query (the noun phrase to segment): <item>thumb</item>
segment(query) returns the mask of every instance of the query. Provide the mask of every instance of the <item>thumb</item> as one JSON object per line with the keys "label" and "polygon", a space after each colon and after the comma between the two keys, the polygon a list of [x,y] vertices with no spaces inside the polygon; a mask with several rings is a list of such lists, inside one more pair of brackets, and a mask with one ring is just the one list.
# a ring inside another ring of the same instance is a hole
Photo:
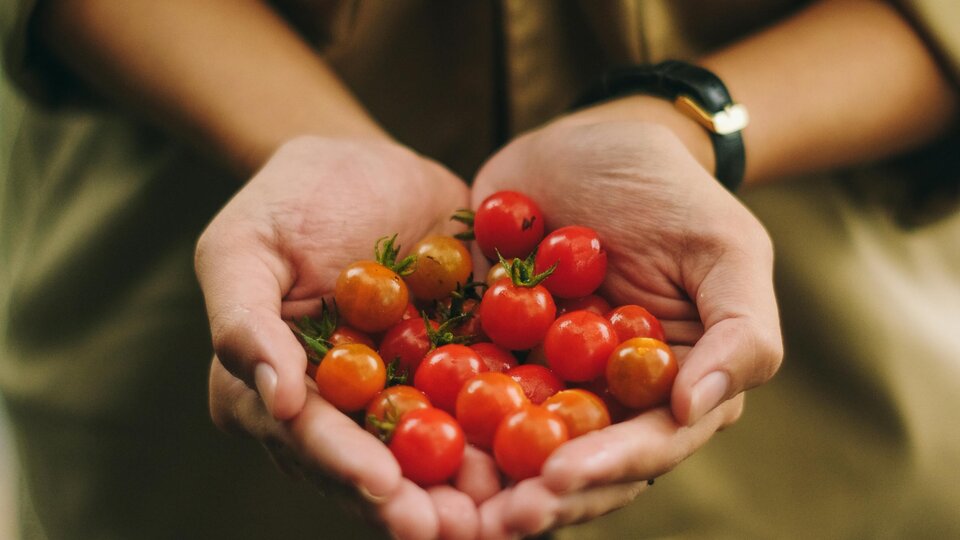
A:
{"label": "thumb", "polygon": [[277,419],[289,419],[301,410],[307,397],[304,376],[307,358],[304,350],[280,315],[281,298],[292,280],[288,269],[269,249],[256,243],[244,245],[227,240],[214,229],[204,234],[198,243],[195,260],[195,268],[205,299],[215,353],[228,370],[252,388],[256,388],[270,413]]}

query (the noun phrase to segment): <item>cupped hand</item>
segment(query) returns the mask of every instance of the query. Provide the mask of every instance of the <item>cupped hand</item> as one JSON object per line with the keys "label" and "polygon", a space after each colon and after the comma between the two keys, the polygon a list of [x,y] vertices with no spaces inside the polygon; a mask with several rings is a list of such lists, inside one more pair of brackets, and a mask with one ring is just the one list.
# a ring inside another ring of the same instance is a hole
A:
{"label": "cupped hand", "polygon": [[[472,499],[457,489],[424,490],[401,477],[399,467],[387,447],[321,398],[304,374],[307,361],[303,348],[284,321],[316,312],[323,295],[330,295],[340,270],[353,261],[372,258],[376,239],[397,233],[401,243],[409,245],[429,233],[448,226],[450,214],[469,203],[466,185],[443,167],[391,142],[307,137],[286,143],[214,218],[199,241],[194,262],[206,303],[215,353],[210,380],[211,415],[220,428],[258,438],[272,452],[282,469],[304,475],[321,486],[340,485],[359,495],[360,504],[384,523],[399,538],[472,537],[477,528],[476,507]],[[467,508],[461,521],[450,522],[450,515]]]}
{"label": "cupped hand", "polygon": [[673,131],[659,124],[620,119],[586,110],[518,138],[492,157],[477,174],[472,195],[473,208],[494,191],[509,189],[526,193],[540,204],[550,229],[573,224],[590,226],[599,233],[608,254],[608,275],[600,291],[615,305],[632,303],[644,306],[662,321],[669,342],[686,347],[668,408],[659,409],[562,445],[546,463],[541,476],[521,483],[488,501],[481,510],[484,532],[491,537],[534,532],[598,515],[624,504],[642,489],[643,482],[672,468],[706,442],[715,431],[739,418],[743,392],[772,378],[783,355],[772,277],[773,252],[769,237],[754,216],[704,169]]}

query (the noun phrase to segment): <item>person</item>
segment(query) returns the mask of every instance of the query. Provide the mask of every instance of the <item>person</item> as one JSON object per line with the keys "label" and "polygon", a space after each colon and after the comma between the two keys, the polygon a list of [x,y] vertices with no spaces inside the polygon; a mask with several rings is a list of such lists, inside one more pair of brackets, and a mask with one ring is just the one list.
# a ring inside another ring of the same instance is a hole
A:
{"label": "person", "polygon": [[[942,196],[958,184],[932,143],[949,139],[956,126],[956,18],[948,1],[920,0],[899,6],[875,1],[666,3],[480,2],[465,4],[215,1],[200,3],[73,1],[3,4],[4,38],[2,240],[5,318],[0,383],[19,449],[25,537],[353,537],[388,533],[402,538],[530,535],[584,521],[560,536],[671,535],[742,537],[904,535],[950,536],[957,531],[957,437],[946,429],[957,393],[950,323],[956,316],[958,219]],[[596,227],[610,249],[611,273],[603,291],[613,300],[643,303],[664,320],[667,334],[684,359],[670,405],[561,447],[535,479],[503,487],[483,453],[470,451],[454,485],[423,490],[403,479],[386,449],[316,396],[304,382],[305,356],[282,319],[313,311],[343,265],[365,255],[375,238],[396,231],[404,244],[445,226],[450,213],[502,188],[520,189],[540,201],[552,227],[575,222]],[[715,159],[706,131],[659,97],[631,94],[570,112],[567,105],[609,66],[680,57],[695,60],[718,75],[750,112],[745,176],[747,208],[713,178]],[[775,381],[753,392],[759,402],[731,432],[711,437],[740,418],[744,391],[771,378],[782,354],[770,235],[775,239],[788,364]],[[284,470],[313,482],[292,483],[274,472],[250,443],[219,437],[208,424],[206,406],[218,427],[260,440]],[[880,160],[921,149],[932,153],[897,168]],[[631,508],[592,520],[628,503],[682,461]],[[906,182],[924,162],[938,181]],[[209,404],[203,385],[211,338],[216,356],[209,370]],[[356,512],[346,513],[330,500],[345,497]]]}

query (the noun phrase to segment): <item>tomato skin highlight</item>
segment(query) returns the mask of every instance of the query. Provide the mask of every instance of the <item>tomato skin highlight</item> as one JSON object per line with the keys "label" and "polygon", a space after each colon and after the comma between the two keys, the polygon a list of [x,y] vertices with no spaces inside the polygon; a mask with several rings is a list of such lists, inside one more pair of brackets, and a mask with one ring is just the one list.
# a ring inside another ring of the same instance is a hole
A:
{"label": "tomato skin highlight", "polygon": [[522,193],[511,191],[502,191],[491,194],[483,201],[475,212],[474,221],[474,233],[477,244],[487,259],[497,260],[497,250],[504,258],[524,258],[532,252],[544,236],[544,216],[538,205],[531,199]]}
{"label": "tomato skin highlight", "polygon": [[375,261],[358,261],[347,266],[340,274],[336,282],[334,294],[339,312],[349,325],[362,331],[370,333],[381,332],[401,320],[409,302],[409,292],[406,284],[398,274]]}
{"label": "tomato skin highlight", "polygon": [[372,399],[384,388],[386,381],[386,371],[384,363],[376,352],[366,345],[350,343],[337,346],[330,349],[320,363],[314,377],[320,396],[345,413],[363,410]]}
{"label": "tomato skin highlight", "polygon": [[531,348],[541,342],[556,314],[556,308],[550,293],[541,285],[530,287],[515,286],[510,280],[500,280],[485,292],[480,305],[480,320],[483,331],[494,343],[510,350],[522,350]]}
{"label": "tomato skin highlight", "polygon": [[487,342],[482,342],[469,345],[481,358],[487,366],[489,371],[502,372],[506,372],[513,368],[517,367],[519,364],[515,356],[507,350],[493,343]]}
{"label": "tomato skin highlight", "polygon": [[564,382],[546,367],[534,364],[525,364],[509,370],[507,374],[520,384],[528,398],[533,403],[539,405],[548,398],[565,388]]}
{"label": "tomato skin highlight", "polygon": [[[399,367],[404,373],[412,376],[416,371],[425,355],[431,350],[431,344],[424,321],[421,317],[402,320],[393,326],[384,334],[381,342],[379,352],[382,359],[388,364],[398,359]],[[430,321],[431,326],[435,331],[439,326],[436,322]]]}
{"label": "tomato skin highlight", "polygon": [[665,335],[660,321],[646,309],[638,305],[628,304],[616,308],[609,311],[606,316],[613,326],[621,342],[637,337],[646,337],[665,342]]}
{"label": "tomato skin highlight", "polygon": [[672,386],[679,369],[676,358],[668,345],[658,340],[640,337],[630,339],[620,344],[611,355],[606,368],[606,378],[611,394],[622,404],[633,409],[646,409],[666,403],[669,399]]}
{"label": "tomato skin highlight", "polygon": [[405,414],[394,431],[388,446],[399,464],[404,476],[423,487],[444,483],[456,473],[462,462],[465,445],[464,433],[455,419],[445,412],[436,408],[425,408],[411,411]]}
{"label": "tomato skin highlight", "polygon": [[404,278],[412,294],[418,299],[433,300],[444,298],[456,289],[457,285],[466,283],[473,270],[472,260],[469,252],[461,242],[453,237],[438,235],[430,235],[417,242],[410,253],[416,257],[416,266],[413,272]]}
{"label": "tomato skin highlight", "polygon": [[549,292],[559,298],[575,298],[590,295],[599,288],[605,278],[607,265],[607,255],[596,232],[585,226],[567,226],[556,230],[547,235],[539,245],[535,261],[535,271],[539,273],[544,272],[553,265],[557,265],[554,271],[543,283]]}
{"label": "tomato skin highlight", "polygon": [[487,367],[479,355],[467,346],[456,344],[451,344],[436,348],[424,357],[414,376],[414,386],[429,397],[434,406],[451,414],[455,414],[457,397],[460,390],[466,381],[479,373],[488,371]]}
{"label": "tomato skin highlight", "polygon": [[558,318],[548,330],[544,342],[544,350],[549,366],[557,376],[567,381],[584,382],[597,378],[603,374],[610,355],[619,343],[618,336],[609,321],[600,315],[587,311],[581,310],[568,313]]}
{"label": "tomato skin highlight", "polygon": [[468,442],[486,451],[492,448],[494,435],[499,424],[506,416],[523,408],[529,401],[518,383],[506,374],[498,372],[484,372],[473,377],[464,384],[458,395],[456,405],[456,418],[464,431]]}
{"label": "tomato skin highlight", "polygon": [[420,391],[410,385],[396,385],[382,390],[368,404],[364,418],[365,430],[380,437],[382,431],[376,424],[388,423],[396,425],[405,414],[413,410],[424,409],[432,407],[428,397]]}
{"label": "tomato skin highlight", "polygon": [[570,439],[576,438],[588,432],[605,428],[611,424],[611,418],[606,406],[602,399],[589,391],[581,389],[568,389],[561,391],[544,401],[542,405],[545,409],[555,413],[562,418],[567,427]]}
{"label": "tomato skin highlight", "polygon": [[569,439],[566,425],[560,416],[539,406],[530,405],[504,418],[497,429],[494,439],[494,457],[499,468],[511,479],[518,481],[539,475],[543,464],[554,450]]}

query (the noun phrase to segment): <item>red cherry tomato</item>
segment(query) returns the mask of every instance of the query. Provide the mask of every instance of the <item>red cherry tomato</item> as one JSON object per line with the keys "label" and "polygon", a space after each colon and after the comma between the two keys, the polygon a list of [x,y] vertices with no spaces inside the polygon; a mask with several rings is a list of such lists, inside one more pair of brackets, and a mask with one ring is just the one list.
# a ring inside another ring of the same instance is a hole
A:
{"label": "red cherry tomato", "polygon": [[328,351],[318,367],[315,378],[320,396],[328,401],[341,411],[348,412],[363,410],[375,395],[384,388],[386,381],[386,369],[381,359],[373,349],[361,344],[345,344],[334,347]]}
{"label": "red cherry tomato", "polygon": [[405,320],[413,318],[421,318],[421,314],[417,308],[413,303],[408,303],[408,304],[400,320]]}
{"label": "red cherry tomato", "polygon": [[533,403],[538,405],[551,396],[565,388],[564,383],[546,367],[534,364],[525,364],[509,370],[507,374],[520,384],[528,398]]}
{"label": "red cherry tomato", "polygon": [[506,417],[499,426],[494,437],[494,454],[496,462],[501,470],[513,480],[517,481],[539,475],[543,464],[552,452],[569,438],[566,425],[560,416],[539,406],[529,405]]}
{"label": "red cherry tomato", "polygon": [[366,414],[364,420],[365,428],[371,433],[378,436],[383,436],[391,432],[396,426],[404,414],[413,410],[423,409],[432,407],[428,397],[412,386],[404,385],[398,385],[386,388],[380,392],[371,400],[366,409]]}
{"label": "red cherry tomato", "polygon": [[412,410],[402,417],[391,437],[389,447],[401,468],[403,476],[424,487],[439,484],[447,481],[458,471],[463,458],[465,440],[463,432],[456,420],[444,411],[434,408]]}
{"label": "red cherry tomato", "polygon": [[453,237],[438,235],[430,235],[415,244],[411,252],[416,258],[415,270],[404,278],[414,296],[419,299],[428,300],[440,299],[448,295],[456,289],[458,284],[462,285],[466,283],[473,270],[471,258],[469,252],[461,242]]}
{"label": "red cherry tomato", "polygon": [[604,373],[608,358],[619,342],[616,332],[607,319],[597,314],[582,310],[569,313],[558,318],[548,330],[544,342],[544,350],[549,366],[556,375],[565,380],[582,382],[594,379]]}
{"label": "red cherry tomato", "polygon": [[618,346],[610,356],[606,370],[606,378],[611,394],[624,405],[633,409],[645,409],[668,402],[674,380],[678,372],[678,363],[672,351],[666,343],[650,338],[631,338]]}
{"label": "red cherry tomato", "polygon": [[635,337],[648,337],[661,341],[665,341],[664,331],[659,320],[643,307],[636,305],[624,305],[609,311],[606,316],[616,330],[619,340],[622,342]]}
{"label": "red cherry tomato", "polygon": [[515,285],[509,280],[501,280],[489,288],[484,295],[480,305],[480,317],[482,329],[493,342],[507,349],[516,350],[528,349],[541,342],[547,330],[555,317],[556,309],[552,297],[542,285],[524,287]]}
{"label": "red cherry tomato", "polygon": [[384,330],[401,320],[409,302],[409,294],[406,284],[400,276],[386,267],[374,261],[360,261],[347,266],[340,274],[336,282],[334,294],[339,312],[349,325],[365,332],[376,333]]}
{"label": "red cherry tomato", "polygon": [[426,394],[430,399],[434,406],[450,413],[455,414],[457,396],[464,383],[478,373],[488,371],[487,367],[479,355],[467,346],[456,344],[451,344],[436,348],[424,357],[414,375],[414,386]]}
{"label": "red cherry tomato", "polygon": [[606,406],[599,396],[582,389],[568,389],[559,392],[543,402],[542,406],[546,409],[559,415],[565,423],[568,429],[569,437],[572,439],[591,431],[602,429],[611,424],[611,419]]}
{"label": "red cherry tomato", "polygon": [[584,310],[593,312],[600,315],[606,315],[611,309],[611,305],[605,299],[598,295],[593,294],[582,297],[574,298],[555,298],[557,309],[557,316],[573,311]]}
{"label": "red cherry tomato", "polygon": [[521,193],[510,191],[500,191],[489,196],[480,205],[475,214],[474,221],[474,233],[477,245],[488,259],[497,260],[497,250],[504,258],[524,258],[534,250],[544,236],[544,219],[541,210],[533,200]]}
{"label": "red cherry tomato", "polygon": [[556,270],[542,283],[555,297],[572,298],[587,296],[596,291],[605,278],[607,263],[607,255],[596,232],[585,226],[567,226],[556,230],[547,235],[539,245],[535,261],[535,268],[537,273],[543,272],[556,263]]}
{"label": "red cherry tomato", "polygon": [[468,346],[478,354],[487,366],[489,371],[500,372],[505,372],[513,368],[518,366],[518,361],[509,351],[495,344],[487,342],[480,342]]}
{"label": "red cherry tomato", "polygon": [[498,372],[485,372],[477,375],[466,382],[459,392],[456,403],[456,417],[465,433],[468,442],[487,451],[492,447],[494,435],[499,424],[507,415],[519,410],[529,402],[519,384],[506,374]]}
{"label": "red cherry tomato", "polygon": [[[431,350],[431,343],[426,330],[426,325],[421,317],[417,317],[400,321],[389,329],[382,338],[379,350],[380,356],[387,364],[397,361],[402,372],[412,376],[424,357]],[[432,329],[437,329],[440,325],[430,320]]]}

